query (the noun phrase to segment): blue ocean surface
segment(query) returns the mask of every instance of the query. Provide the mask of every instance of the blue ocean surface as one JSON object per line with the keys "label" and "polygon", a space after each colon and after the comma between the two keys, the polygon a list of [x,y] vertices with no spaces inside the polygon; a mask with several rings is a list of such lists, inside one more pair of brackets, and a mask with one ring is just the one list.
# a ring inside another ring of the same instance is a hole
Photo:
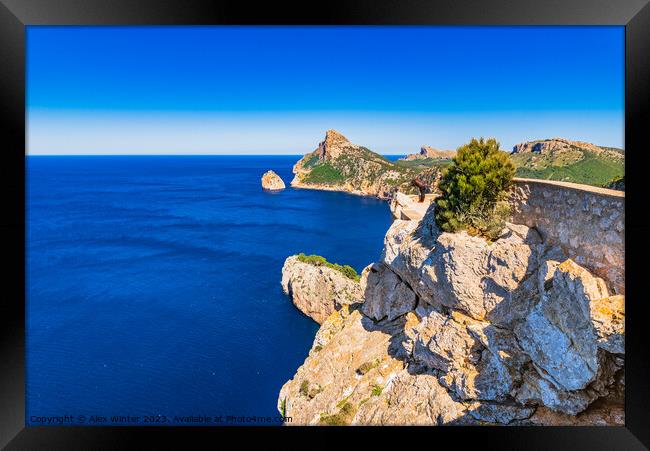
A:
{"label": "blue ocean surface", "polygon": [[[299,252],[314,253],[360,270],[380,256],[383,238],[391,222],[388,203],[371,198],[324,191],[288,189],[278,192],[264,192],[259,184],[262,173],[271,168],[289,185],[296,156],[107,156],[31,157],[27,157],[26,260],[27,425],[40,425],[46,417],[72,416],[72,424],[91,424],[91,418],[104,417],[107,424],[134,424],[115,416],[140,417],[135,424],[186,424],[188,416],[277,417],[276,402],[281,385],[291,378],[306,357],[318,325],[295,308],[280,288],[281,270],[285,257]],[[147,416],[165,420],[144,423]],[[279,424],[257,419],[251,423]]]}

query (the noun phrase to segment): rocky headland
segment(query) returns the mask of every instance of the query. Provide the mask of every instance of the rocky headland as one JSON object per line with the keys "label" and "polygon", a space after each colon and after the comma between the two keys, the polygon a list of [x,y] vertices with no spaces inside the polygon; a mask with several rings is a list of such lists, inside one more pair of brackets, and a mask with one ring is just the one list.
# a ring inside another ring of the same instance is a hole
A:
{"label": "rocky headland", "polygon": [[340,133],[334,130],[327,130],[324,139],[315,150],[302,157],[293,167],[294,177],[290,186],[301,188],[340,191],[361,195],[375,196],[382,199],[390,199],[398,191],[409,193],[417,191],[411,184],[412,180],[417,176],[431,185],[439,178],[439,168],[434,164],[408,164],[404,161],[393,162],[378,154],[362,146],[352,143]]}
{"label": "rocky headland", "polygon": [[[438,230],[431,206],[420,220],[395,220],[386,234],[381,259],[365,268],[358,281],[308,264],[300,264],[291,256],[284,265],[282,283],[295,305],[322,324],[304,363],[280,391],[277,408],[296,425],[441,425],[466,424],[535,425],[622,425],[624,421],[624,299],[619,258],[623,250],[623,231],[615,221],[622,221],[622,193],[595,189],[584,191],[568,186],[519,182],[511,197],[514,213],[498,240],[491,242],[465,232],[449,233]],[[616,236],[606,244],[611,250],[609,260],[595,250],[580,251],[582,240],[595,240],[604,233],[602,227]],[[577,229],[560,212],[576,208],[565,201],[573,196],[587,210],[572,219],[590,222]],[[553,223],[545,222],[546,209],[559,212]],[[561,207],[536,203],[562,202]]]}
{"label": "rocky headland", "polygon": [[422,146],[418,153],[410,154],[405,157],[401,159],[406,161],[428,159],[450,159],[456,156],[456,151],[448,150],[441,150],[434,148],[430,146]]}
{"label": "rocky headland", "polygon": [[270,170],[262,174],[261,182],[263,189],[268,190],[281,190],[285,188],[285,185],[282,179],[274,171]]}
{"label": "rocky headland", "polygon": [[281,283],[284,293],[290,296],[295,306],[305,314],[320,324],[335,311],[340,310],[342,306],[361,302],[363,295],[359,281],[355,278],[350,278],[340,271],[324,264],[315,264],[307,259],[305,255],[295,255],[287,258],[282,269],[282,279]]}
{"label": "rocky headland", "polygon": [[549,139],[525,142],[515,145],[512,150],[512,154],[530,153],[549,154],[559,152],[569,152],[582,149],[590,151],[597,154],[607,156],[616,159],[621,159],[625,156],[621,149],[616,149],[598,146],[584,141],[573,141],[563,138],[553,138]]}

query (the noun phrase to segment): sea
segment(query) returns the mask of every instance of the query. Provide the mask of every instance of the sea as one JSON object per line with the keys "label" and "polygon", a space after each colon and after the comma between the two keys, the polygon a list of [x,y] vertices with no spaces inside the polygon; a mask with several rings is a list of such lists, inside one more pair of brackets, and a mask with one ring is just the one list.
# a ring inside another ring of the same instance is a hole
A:
{"label": "sea", "polygon": [[[330,261],[353,266],[358,271],[379,258],[391,217],[386,201],[343,193],[289,188],[291,169],[300,156],[26,156],[26,424],[31,425],[195,425],[240,424],[280,425],[277,400],[280,387],[293,376],[306,357],[319,325],[296,309],[281,289],[281,268],[286,257],[301,252],[325,256]],[[260,176],[271,168],[287,183],[287,189],[272,193],[261,189]]]}

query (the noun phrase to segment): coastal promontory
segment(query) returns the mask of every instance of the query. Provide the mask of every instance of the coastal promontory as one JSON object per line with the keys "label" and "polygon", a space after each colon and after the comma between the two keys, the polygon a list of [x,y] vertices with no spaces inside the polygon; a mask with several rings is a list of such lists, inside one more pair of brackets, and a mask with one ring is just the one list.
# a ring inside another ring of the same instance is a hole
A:
{"label": "coastal promontory", "polygon": [[456,155],[456,151],[446,150],[440,150],[430,146],[422,146],[418,153],[410,154],[400,160],[410,161],[412,160],[435,159],[451,159]]}
{"label": "coastal promontory", "polygon": [[438,166],[430,160],[414,161],[390,161],[385,157],[365,147],[352,143],[338,131],[328,130],[323,141],[319,143],[317,148],[300,159],[293,167],[295,177],[291,183],[293,187],[302,188],[341,191],[362,195],[375,196],[382,199],[391,199],[396,192],[415,193],[416,189],[411,184],[414,178],[418,177],[430,186],[439,176],[440,171]]}
{"label": "coastal promontory", "polygon": [[331,263],[321,256],[299,254],[287,258],[282,269],[282,279],[281,283],[283,291],[290,296],[295,306],[306,315],[320,324],[330,315],[345,305],[359,303],[364,296],[359,281],[359,277],[354,269],[348,266],[343,266]]}

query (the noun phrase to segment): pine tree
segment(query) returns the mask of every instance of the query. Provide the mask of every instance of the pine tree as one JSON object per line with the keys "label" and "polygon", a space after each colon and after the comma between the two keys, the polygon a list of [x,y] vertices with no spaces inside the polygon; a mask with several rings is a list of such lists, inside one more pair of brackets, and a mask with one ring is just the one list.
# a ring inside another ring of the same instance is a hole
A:
{"label": "pine tree", "polygon": [[465,229],[470,233],[483,235],[494,240],[501,231],[509,213],[509,209],[505,197],[515,172],[515,168],[508,155],[499,149],[499,143],[492,138],[486,140],[473,138],[469,143],[460,147],[452,164],[444,175],[439,185],[442,195],[436,201],[436,222],[443,231],[453,232]]}

